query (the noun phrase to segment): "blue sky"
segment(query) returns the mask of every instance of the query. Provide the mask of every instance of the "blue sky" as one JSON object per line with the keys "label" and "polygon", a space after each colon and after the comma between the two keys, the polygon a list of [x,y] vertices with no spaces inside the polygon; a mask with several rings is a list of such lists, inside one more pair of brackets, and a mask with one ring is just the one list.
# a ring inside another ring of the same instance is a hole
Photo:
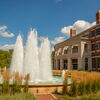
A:
{"label": "blue sky", "polygon": [[[97,10],[100,10],[100,0],[0,0],[0,46],[9,45],[11,45],[15,43],[16,37],[19,33],[20,32],[21,32],[24,39],[24,44],[26,40],[27,33],[31,27],[37,29],[39,37],[47,37],[53,42],[51,43],[55,44],[57,40],[59,43],[59,39],[61,41],[67,38],[68,38],[68,32],[64,32],[67,31],[68,26],[78,25],[78,28],[80,28],[79,23],[81,23],[81,22],[85,25],[84,28],[88,23],[89,25],[87,26],[91,26],[92,22],[95,22],[95,14]],[[81,30],[83,27],[84,26],[81,26]],[[66,30],[64,30],[65,28]],[[75,23],[76,22],[78,23]]]}

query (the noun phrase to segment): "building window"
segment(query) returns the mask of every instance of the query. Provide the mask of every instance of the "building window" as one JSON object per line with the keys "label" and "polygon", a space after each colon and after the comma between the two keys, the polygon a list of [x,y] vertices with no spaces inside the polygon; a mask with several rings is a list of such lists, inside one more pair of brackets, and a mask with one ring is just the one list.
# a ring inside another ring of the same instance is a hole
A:
{"label": "building window", "polygon": [[93,30],[92,32],[91,30],[90,37],[94,37],[95,35],[95,30]]}
{"label": "building window", "polygon": [[68,67],[68,60],[63,60],[63,69],[67,69]]}
{"label": "building window", "polygon": [[86,54],[88,51],[88,44],[86,44],[84,46]]}
{"label": "building window", "polygon": [[58,70],[60,70],[60,60],[59,58],[57,62],[58,64]]}
{"label": "building window", "polygon": [[98,58],[97,59],[97,67],[100,68],[100,57]]}
{"label": "building window", "polygon": [[59,48],[57,52],[57,56],[61,55],[61,48]]}
{"label": "building window", "polygon": [[98,45],[99,51],[100,49],[100,43],[99,41]]}
{"label": "building window", "polygon": [[68,50],[66,48],[64,51],[64,54],[67,54],[68,52]]}
{"label": "building window", "polygon": [[92,44],[92,51],[95,50],[95,44]]}
{"label": "building window", "polygon": [[100,50],[100,42],[99,42],[95,44],[92,44],[92,51],[95,50]]}
{"label": "building window", "polygon": [[96,50],[100,50],[100,42],[99,42],[97,43],[96,44]]}
{"label": "building window", "polygon": [[85,70],[88,70],[88,58],[85,58]]}
{"label": "building window", "polygon": [[96,68],[96,58],[92,58],[92,68]]}
{"label": "building window", "polygon": [[78,68],[78,59],[72,59],[72,64],[73,70],[77,70]]}
{"label": "building window", "polygon": [[92,68],[97,68],[95,69],[100,68],[100,57],[96,58],[92,58]]}
{"label": "building window", "polygon": [[100,35],[100,28],[97,28],[96,31],[96,35]]}
{"label": "building window", "polygon": [[68,46],[65,46],[63,49],[62,54],[68,54]]}
{"label": "building window", "polygon": [[78,46],[73,46],[72,51],[72,53],[78,53]]}

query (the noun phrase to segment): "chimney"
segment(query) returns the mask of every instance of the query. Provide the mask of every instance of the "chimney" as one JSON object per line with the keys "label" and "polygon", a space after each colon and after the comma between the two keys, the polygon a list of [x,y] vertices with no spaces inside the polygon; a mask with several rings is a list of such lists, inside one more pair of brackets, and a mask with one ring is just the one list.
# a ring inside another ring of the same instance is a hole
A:
{"label": "chimney", "polygon": [[100,24],[100,9],[98,12],[97,10],[96,17],[96,24]]}
{"label": "chimney", "polygon": [[77,35],[76,28],[71,28],[70,31],[70,37],[76,36]]}

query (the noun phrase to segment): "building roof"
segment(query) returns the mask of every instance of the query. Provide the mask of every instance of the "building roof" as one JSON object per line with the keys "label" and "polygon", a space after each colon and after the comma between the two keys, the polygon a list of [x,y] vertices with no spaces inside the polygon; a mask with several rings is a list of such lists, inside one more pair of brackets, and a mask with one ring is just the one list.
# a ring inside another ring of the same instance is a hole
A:
{"label": "building roof", "polygon": [[73,39],[79,36],[80,36],[85,33],[94,28],[95,28],[100,25],[100,24],[97,24],[87,29],[82,32],[79,33],[75,36],[71,37],[66,40],[63,41],[59,43],[54,46],[55,49],[55,46],[56,46],[65,42],[70,41],[68,40]]}

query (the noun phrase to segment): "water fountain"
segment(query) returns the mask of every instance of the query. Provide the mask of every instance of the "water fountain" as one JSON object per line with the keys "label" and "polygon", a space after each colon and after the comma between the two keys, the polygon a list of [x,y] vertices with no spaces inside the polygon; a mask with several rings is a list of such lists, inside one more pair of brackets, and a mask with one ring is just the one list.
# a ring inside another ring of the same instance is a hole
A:
{"label": "water fountain", "polygon": [[66,70],[62,70],[62,75],[61,75],[63,79],[65,78]]}
{"label": "water fountain", "polygon": [[[54,92],[56,88],[59,89],[61,89],[63,85],[62,82],[63,82],[63,78],[56,76],[54,77],[52,74],[51,62],[51,58],[50,41],[49,42],[48,38],[43,39],[43,42],[42,40],[40,48],[38,48],[38,42],[37,31],[33,29],[32,28],[30,32],[29,32],[26,44],[26,46],[23,50],[23,47],[21,35],[18,35],[14,49],[13,53],[12,60],[10,68],[11,72],[18,72],[24,76],[24,75],[28,73],[30,74],[29,87],[30,88],[32,93],[37,93],[37,91],[41,93],[47,93],[47,89],[49,93]],[[1,81],[0,81],[1,83],[3,82]],[[42,92],[41,90],[42,88]]]}
{"label": "water fountain", "polygon": [[20,35],[17,38],[13,54],[13,55],[10,69],[12,73],[13,72],[15,71],[20,73],[21,74],[26,75],[28,72],[30,75],[30,82],[46,81],[51,80],[52,80],[52,76],[51,63],[51,59],[50,55],[51,57],[50,44],[50,40],[49,42],[48,38],[45,38],[41,44],[40,53],[38,47],[38,45],[37,32],[38,31],[30,29],[32,30],[29,32],[27,41],[26,46],[24,50],[24,57],[23,54],[23,50],[22,39]]}
{"label": "water fountain", "polygon": [[38,81],[39,79],[39,60],[38,55],[39,57],[38,52],[38,48],[37,35],[37,31],[35,30],[30,29],[32,30],[29,32],[29,33],[26,45],[25,51],[24,64],[23,71],[24,75],[28,73],[30,74],[30,81]]}
{"label": "water fountain", "polygon": [[46,39],[42,39],[44,40],[42,41],[39,53],[39,57],[40,67],[40,79],[45,80],[43,81],[48,80],[52,80],[52,74],[51,70],[52,72],[51,65],[51,57],[50,44],[50,40],[49,42],[48,38],[44,38]]}
{"label": "water fountain", "polygon": [[23,70],[23,47],[21,35],[19,34],[16,41],[14,48],[12,59],[10,69],[12,73],[16,71],[17,72],[18,72],[22,74]]}

